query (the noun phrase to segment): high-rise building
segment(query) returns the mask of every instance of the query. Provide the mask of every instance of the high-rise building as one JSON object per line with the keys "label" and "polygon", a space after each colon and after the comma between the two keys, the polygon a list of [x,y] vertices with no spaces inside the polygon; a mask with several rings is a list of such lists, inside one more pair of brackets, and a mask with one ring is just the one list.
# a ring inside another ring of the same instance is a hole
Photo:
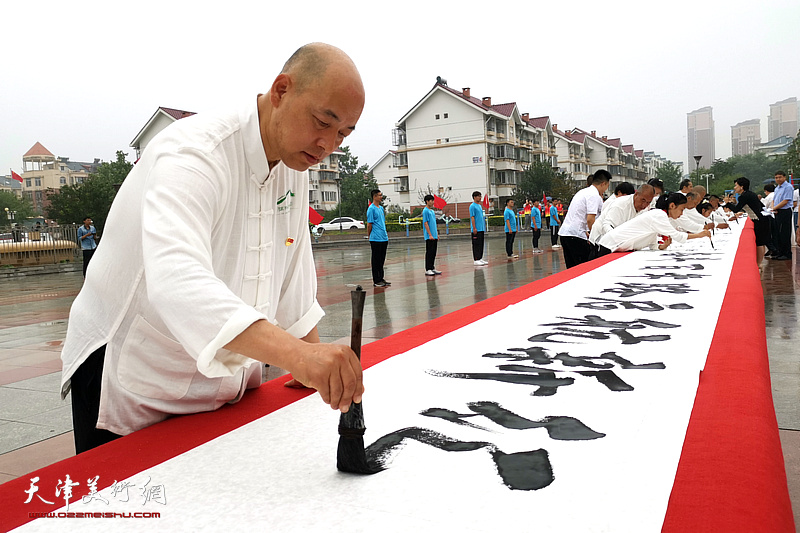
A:
{"label": "high-rise building", "polygon": [[754,153],[755,148],[761,143],[761,130],[760,119],[754,119],[745,121],[731,127],[732,151],[732,155],[746,155]]}
{"label": "high-rise building", "polygon": [[688,156],[689,170],[694,170],[695,156],[701,156],[699,166],[703,168],[710,168],[715,158],[715,141],[714,124],[712,112],[712,107],[706,106],[687,114],[687,126]]}
{"label": "high-rise building", "polygon": [[797,137],[800,117],[800,110],[796,97],[793,97],[770,105],[770,113],[768,121],[768,142],[785,135],[793,138]]}

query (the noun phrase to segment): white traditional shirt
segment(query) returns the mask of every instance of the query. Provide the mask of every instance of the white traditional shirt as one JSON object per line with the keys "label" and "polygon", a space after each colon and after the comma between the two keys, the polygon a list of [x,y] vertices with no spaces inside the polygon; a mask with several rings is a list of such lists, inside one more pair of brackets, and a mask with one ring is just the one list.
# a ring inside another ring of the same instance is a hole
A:
{"label": "white traditional shirt", "polygon": [[596,187],[591,184],[577,192],[570,203],[569,208],[560,228],[559,233],[560,236],[572,236],[587,240],[589,229],[587,221],[587,215],[592,214],[596,215],[600,214],[603,206],[603,200]]}
{"label": "white traditional shirt", "polygon": [[171,415],[213,410],[228,402],[239,400],[245,389],[261,384],[261,365],[257,361],[222,348],[257,320],[265,319],[300,339],[309,333],[324,314],[316,299],[316,278],[308,227],[308,175],[278,164],[270,171],[261,138],[255,97],[240,110],[226,115],[196,115],[176,122],[155,136],[122,185],[109,214],[104,235],[88,269],[86,281],[72,307],[63,353],[62,398],[69,390],[71,376],[93,351],[106,344],[98,427],[124,435],[164,419]]}
{"label": "white traditional shirt", "polygon": [[669,221],[670,219],[665,211],[657,209],[647,211],[636,217],[613,229],[601,237],[598,244],[612,251],[623,251],[640,250],[646,248],[657,249],[659,236],[670,236],[675,242],[682,243],[687,241],[688,235],[675,229]]}
{"label": "white traditional shirt", "polygon": [[700,216],[701,220],[703,216],[696,212],[695,208],[691,209],[684,209],[683,214],[677,219],[670,218],[669,221],[676,229],[691,233],[696,233],[702,231],[704,227],[704,223],[698,221],[690,214],[692,211]]}
{"label": "white traditional shirt", "polygon": [[619,198],[609,206],[608,200],[604,205],[603,209],[599,217],[597,217],[590,232],[589,241],[596,244],[602,236],[607,233],[612,229],[621,225],[639,214],[635,209],[634,200],[634,195],[626,195]]}

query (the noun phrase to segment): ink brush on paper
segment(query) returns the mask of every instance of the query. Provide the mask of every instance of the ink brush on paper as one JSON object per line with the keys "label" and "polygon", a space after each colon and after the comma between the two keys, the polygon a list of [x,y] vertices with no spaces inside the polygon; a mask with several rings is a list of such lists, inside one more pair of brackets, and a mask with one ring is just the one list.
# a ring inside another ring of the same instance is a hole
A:
{"label": "ink brush on paper", "polygon": [[[352,403],[348,411],[341,414],[338,429],[340,435],[337,452],[337,470],[344,472],[362,474],[371,474],[381,471],[380,467],[373,467],[368,463],[363,437],[365,430],[362,403]],[[351,291],[352,314],[351,331],[351,348],[361,361],[361,343],[364,305],[366,293],[359,284],[356,289]]]}

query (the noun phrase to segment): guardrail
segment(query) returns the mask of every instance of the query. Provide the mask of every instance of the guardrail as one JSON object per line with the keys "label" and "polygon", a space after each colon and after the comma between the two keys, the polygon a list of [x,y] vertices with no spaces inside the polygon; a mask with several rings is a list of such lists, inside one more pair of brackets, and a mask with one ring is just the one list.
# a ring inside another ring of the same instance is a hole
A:
{"label": "guardrail", "polygon": [[80,261],[82,257],[80,247],[77,240],[77,233],[78,225],[70,225],[50,226],[31,228],[20,226],[0,226],[0,266],[26,266]]}

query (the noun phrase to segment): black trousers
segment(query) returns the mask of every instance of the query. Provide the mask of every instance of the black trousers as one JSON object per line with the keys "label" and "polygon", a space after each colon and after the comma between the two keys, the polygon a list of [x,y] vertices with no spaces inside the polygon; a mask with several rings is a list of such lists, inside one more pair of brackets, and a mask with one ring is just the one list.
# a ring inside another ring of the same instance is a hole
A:
{"label": "black trousers", "polygon": [[426,243],[425,264],[425,270],[429,271],[434,269],[435,258],[436,256],[438,244],[438,239],[428,239],[424,242]]}
{"label": "black trousers", "polygon": [[552,225],[550,226],[551,230],[551,245],[556,245],[558,242],[558,236],[559,226],[557,225]]}
{"label": "black trousers", "polygon": [[374,284],[383,281],[384,281],[384,266],[388,244],[388,241],[370,241],[372,254],[371,255],[371,263],[373,279]]}
{"label": "black trousers", "polygon": [[562,249],[566,267],[569,268],[581,264],[590,260],[592,244],[587,240],[572,236],[561,236]]}
{"label": "black trousers", "polygon": [[775,214],[775,218],[776,230],[775,235],[777,239],[774,243],[777,249],[777,253],[781,256],[792,257],[792,250],[791,243],[793,226],[792,209],[779,209]]}
{"label": "black trousers", "polygon": [[82,250],[83,254],[83,276],[85,279],[88,266],[89,263],[95,251],[94,249],[90,250]]}
{"label": "black trousers", "polygon": [[471,234],[472,244],[473,259],[476,261],[481,260],[483,256],[484,240],[484,231],[478,231]]}
{"label": "black trousers", "polygon": [[78,454],[119,438],[121,436],[106,430],[96,428],[99,412],[101,388],[105,351],[105,345],[91,354],[88,359],[81,364],[71,378],[71,403],[76,454]]}
{"label": "black trousers", "polygon": [[776,221],[774,217],[765,217],[769,224],[770,241],[766,245],[768,252],[776,255],[777,249],[776,243],[778,242],[777,225]]}
{"label": "black trousers", "polygon": [[597,256],[600,257],[607,255],[612,253],[612,251],[606,247],[598,244],[597,247]]}
{"label": "black trousers", "polygon": [[541,228],[532,230],[532,242],[534,250],[539,248],[539,242],[541,235]]}
{"label": "black trousers", "polygon": [[513,247],[515,239],[516,232],[506,232],[506,252],[509,257],[513,255]]}

